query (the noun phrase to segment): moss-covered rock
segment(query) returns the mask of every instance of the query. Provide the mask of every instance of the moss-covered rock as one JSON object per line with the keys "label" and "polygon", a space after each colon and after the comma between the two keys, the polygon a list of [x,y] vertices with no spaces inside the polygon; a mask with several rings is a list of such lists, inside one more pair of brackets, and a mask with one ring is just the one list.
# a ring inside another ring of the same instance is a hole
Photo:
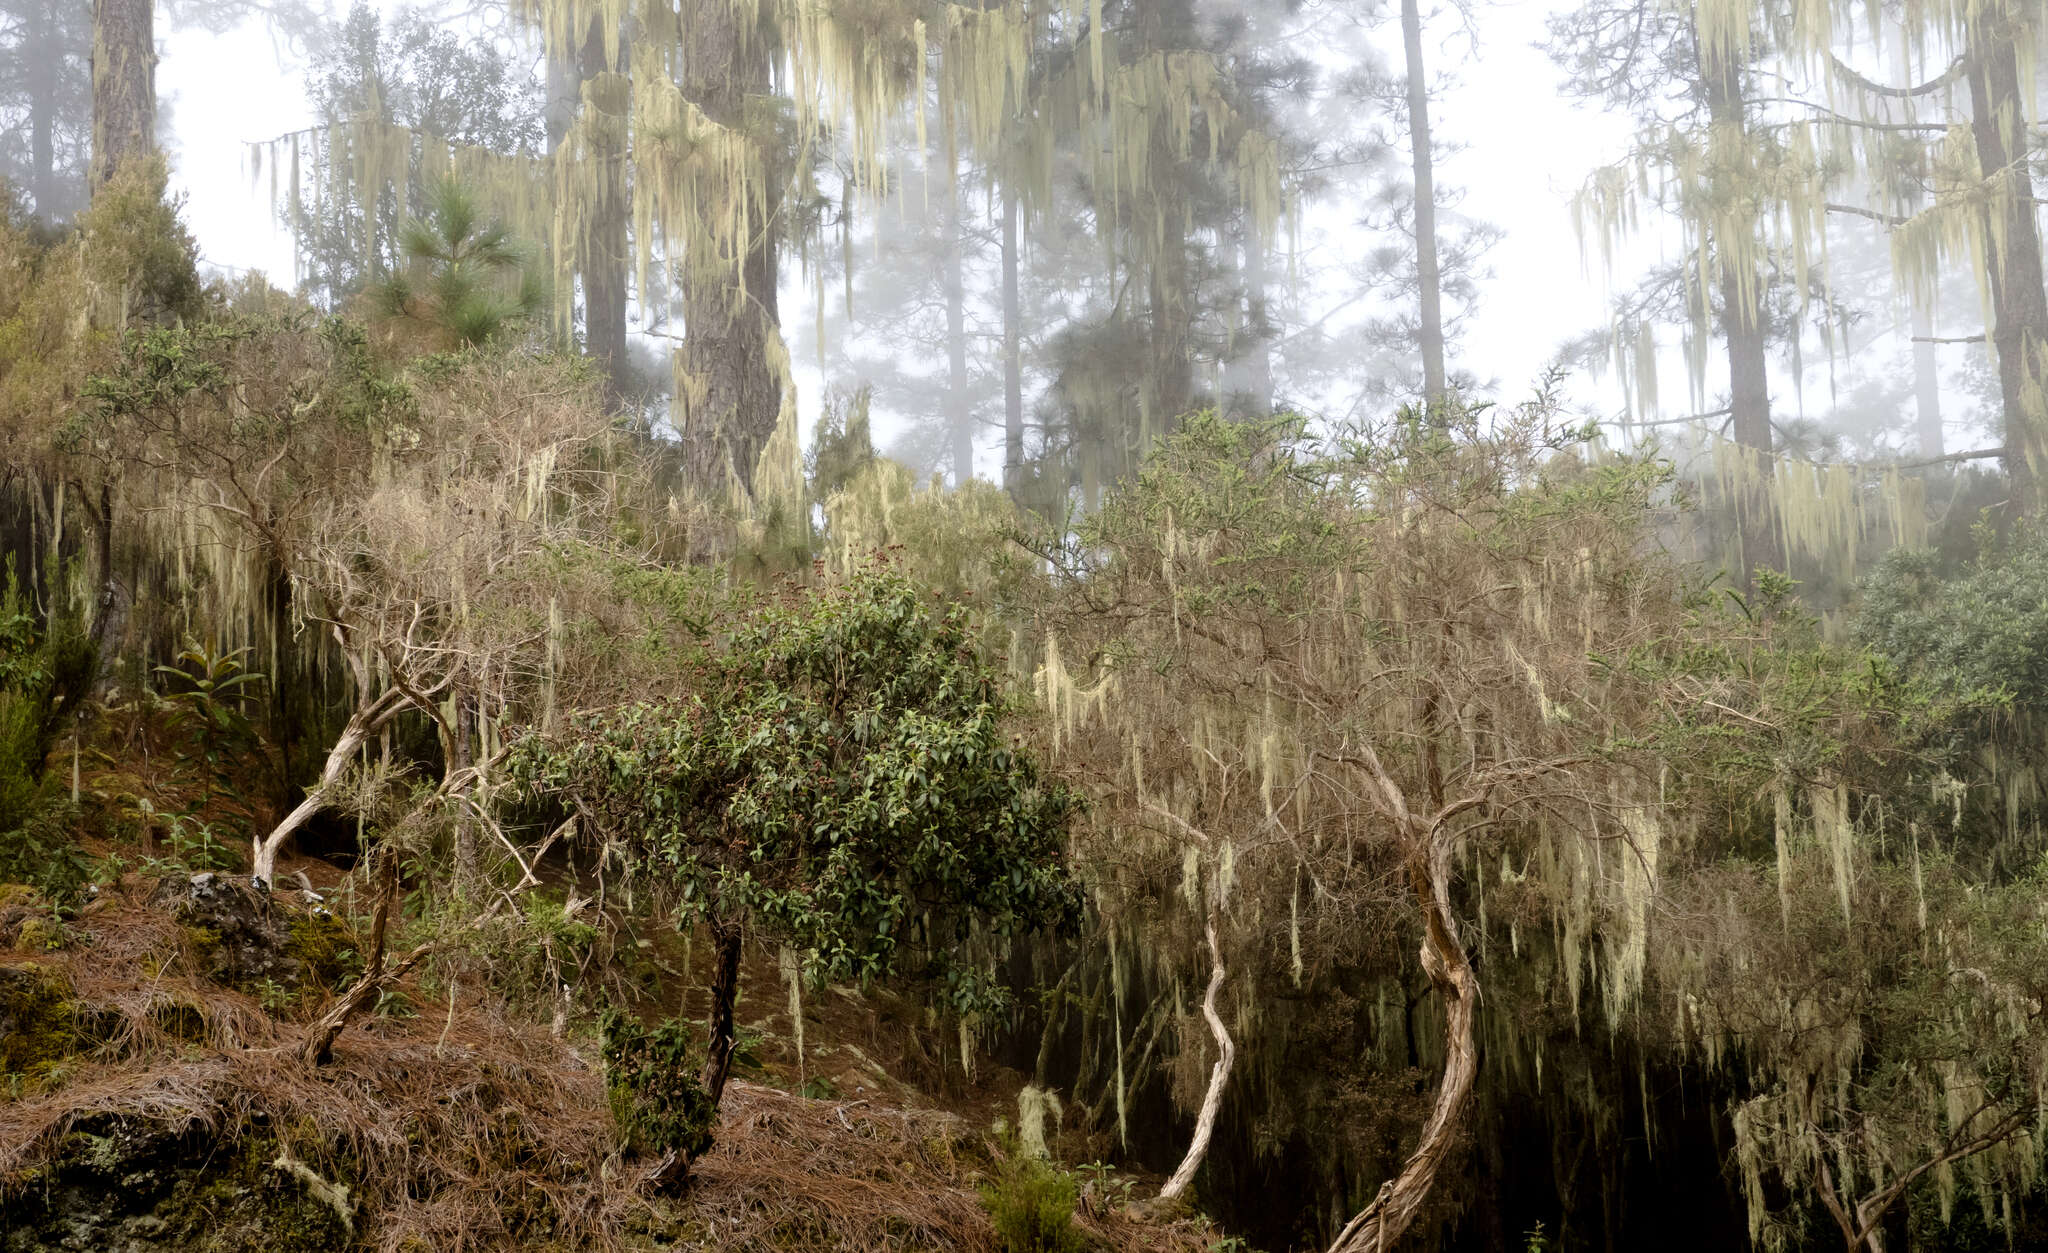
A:
{"label": "moss-covered rock", "polygon": [[33,888],[24,884],[0,884],[0,951],[8,949],[30,955],[40,954],[62,947],[67,937],[54,905]]}
{"label": "moss-covered rock", "polygon": [[0,1075],[38,1077],[77,1050],[75,1019],[68,983],[60,972],[34,962],[0,966]]}
{"label": "moss-covered rock", "polygon": [[353,937],[344,923],[330,915],[298,910],[266,891],[224,875],[203,873],[163,880],[152,895],[152,903],[169,910],[181,925],[184,952],[196,971],[214,982],[245,989],[261,984],[290,989],[330,987],[360,970]]}
{"label": "moss-covered rock", "polygon": [[173,1249],[215,1253],[337,1253],[356,1246],[355,1205],[347,1187],[280,1148],[274,1136],[253,1133],[234,1143],[216,1143],[204,1132],[185,1131],[135,1117],[103,1116],[87,1120],[69,1133],[52,1161],[10,1196],[0,1197],[0,1253],[53,1253],[57,1250],[105,1249],[136,1253]]}
{"label": "moss-covered rock", "polygon": [[331,987],[353,980],[362,971],[362,959],[357,950],[355,935],[341,920],[328,913],[305,913],[292,916],[288,922],[289,934],[286,952],[302,964],[304,981],[309,984]]}

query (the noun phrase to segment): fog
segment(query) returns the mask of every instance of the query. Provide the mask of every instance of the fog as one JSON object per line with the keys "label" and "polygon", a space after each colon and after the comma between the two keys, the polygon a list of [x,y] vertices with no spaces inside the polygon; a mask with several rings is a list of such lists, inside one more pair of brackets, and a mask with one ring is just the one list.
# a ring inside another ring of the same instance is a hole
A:
{"label": "fog", "polygon": [[[1661,143],[1673,116],[1567,91],[1572,39],[1549,28],[1579,5],[1508,2],[1422,9],[1449,371],[1467,399],[1519,401],[1562,359],[1566,407],[1609,424],[1611,439],[1692,437],[1682,418],[1730,408],[1729,364],[1697,292],[1722,251],[1690,191],[1638,161],[1634,204],[1595,209],[1584,193]],[[1272,189],[1286,204],[1264,248],[1272,285],[1262,340],[1278,401],[1332,424],[1384,416],[1420,393],[1412,191],[1399,6],[1232,3],[1190,8],[1187,29],[1221,66],[1298,62],[1254,90],[1283,152]],[[830,397],[870,388],[877,437],[913,464],[958,476],[964,425],[978,476],[1001,480],[1006,462],[995,200],[988,153],[956,151],[971,234],[957,319],[968,343],[964,376],[951,377],[944,323],[912,271],[929,268],[947,210],[934,199],[947,80],[935,75],[922,129],[902,103],[860,135],[823,95],[806,144],[816,204],[780,224],[779,317],[804,440]],[[1813,198],[1868,202],[1843,188],[1872,185],[1844,164],[1857,139],[1836,134],[1809,188],[1761,170],[1753,233],[1779,283],[1812,265],[1797,311],[1773,311],[1766,374],[1777,444],[1867,460],[1998,444],[2001,414],[1986,346],[1946,342],[1915,360],[1911,336],[1966,341],[1983,334],[1990,311],[1986,278],[1953,224],[1931,226],[1949,242],[1904,260],[1889,207],[1860,216],[1784,206]],[[262,144],[350,121],[322,113],[307,87],[333,49],[342,11],[191,5],[158,13],[160,128],[204,263],[221,274],[260,272],[287,289],[312,279]],[[1039,298],[1020,329],[1022,406],[1037,431],[1046,412],[1096,404],[1073,396],[1101,383],[1055,343],[1063,332],[1101,341],[1105,318],[1129,320],[1134,304],[1099,286],[1125,270],[1084,275],[1089,252],[1149,266],[1136,219],[1100,229],[1115,200],[1068,154],[1051,167],[1021,242],[1025,283],[1065,289],[1066,303]],[[1239,251],[1249,211],[1219,203],[1180,223],[1192,288],[1172,294],[1184,383],[1162,384],[1173,404],[1227,405],[1247,321]],[[1750,60],[1757,134],[1777,143],[1783,124],[1857,113],[1804,47],[1760,37]],[[681,319],[663,267],[680,262],[680,240],[634,240],[626,247],[656,261],[653,291],[628,293],[627,347],[645,387],[663,393]],[[491,47],[538,98],[548,66],[537,25],[502,8],[446,6],[423,16],[457,42]],[[1846,25],[1830,35],[1843,61],[1932,76],[1946,35],[1912,46]],[[578,262],[554,256],[562,332],[590,337]],[[1694,284],[1645,323],[1628,310],[1647,274]],[[1881,176],[1933,188],[1941,179],[1932,143]],[[1910,435],[1915,382],[1939,400],[1939,434]],[[1239,171],[1198,172],[1193,160],[1179,173],[1250,205]],[[1155,429],[1139,387],[1106,420]],[[1864,120],[1932,141],[1940,131],[1863,108]],[[779,58],[775,89],[788,98],[796,59],[823,53],[800,48]],[[26,84],[7,97],[17,137],[33,112]],[[548,254],[557,231],[528,221],[529,247]],[[544,190],[558,176],[538,159],[528,179]],[[32,28],[17,24],[9,35],[25,58]],[[312,293],[329,303],[347,293],[347,282]],[[1947,120],[1968,118],[1950,85]],[[422,174],[400,191],[416,209]],[[388,3],[378,13],[387,25],[408,10]],[[51,97],[76,113],[81,96]]]}

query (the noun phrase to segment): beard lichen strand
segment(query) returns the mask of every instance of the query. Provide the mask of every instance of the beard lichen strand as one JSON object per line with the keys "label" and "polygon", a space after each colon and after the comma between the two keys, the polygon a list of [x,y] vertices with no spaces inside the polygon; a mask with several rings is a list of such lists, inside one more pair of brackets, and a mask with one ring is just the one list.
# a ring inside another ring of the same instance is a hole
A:
{"label": "beard lichen strand", "polygon": [[1761,460],[1730,440],[1708,438],[1697,470],[1706,506],[1743,520],[1761,502],[1767,509],[1788,557],[1801,557],[1844,581],[1852,580],[1869,548],[1924,546],[1930,527],[1923,479],[1889,468],[1873,470],[1850,463],[1814,463],[1786,456]]}
{"label": "beard lichen strand", "polygon": [[1812,824],[1818,842],[1828,855],[1845,924],[1851,920],[1854,844],[1854,823],[1848,811],[1848,792],[1845,784],[1829,781],[1824,777],[1810,784],[1807,790]]}

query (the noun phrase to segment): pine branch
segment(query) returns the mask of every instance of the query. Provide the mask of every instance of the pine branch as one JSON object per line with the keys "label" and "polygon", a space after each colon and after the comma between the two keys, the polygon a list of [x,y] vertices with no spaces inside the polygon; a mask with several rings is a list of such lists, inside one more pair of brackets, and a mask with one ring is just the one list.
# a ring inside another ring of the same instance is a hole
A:
{"label": "pine branch", "polygon": [[1911,219],[1907,217],[1891,215],[1861,207],[1831,202],[1826,202],[1823,208],[1828,212],[1861,217],[1876,221],[1890,227],[1898,227],[1907,224]]}
{"label": "pine branch", "polygon": [[1908,87],[1895,87],[1881,84],[1864,76],[1846,64],[1830,50],[1828,57],[1830,66],[1836,75],[1845,82],[1865,93],[1892,99],[1908,99],[1934,93],[1962,80],[1966,71],[1965,57],[1959,56],[1939,75],[1923,83]]}

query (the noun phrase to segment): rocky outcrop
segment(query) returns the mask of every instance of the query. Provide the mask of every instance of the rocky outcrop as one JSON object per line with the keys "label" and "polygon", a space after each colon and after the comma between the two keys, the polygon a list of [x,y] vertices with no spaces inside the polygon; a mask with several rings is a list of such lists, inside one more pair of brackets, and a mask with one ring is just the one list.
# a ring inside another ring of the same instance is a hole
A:
{"label": "rocky outcrop", "polygon": [[354,1205],[345,1186],[325,1179],[312,1166],[279,1151],[274,1137],[254,1134],[235,1144],[221,1144],[202,1128],[180,1128],[132,1116],[104,1114],[80,1121],[67,1133],[57,1153],[39,1169],[37,1178],[8,1198],[6,1220],[0,1223],[0,1253],[53,1253],[89,1250],[111,1253],[149,1253],[170,1249],[217,1253],[332,1253],[350,1247],[354,1236]]}
{"label": "rocky outcrop", "polygon": [[152,905],[168,910],[186,930],[186,950],[200,973],[217,983],[242,988],[266,982],[295,989],[311,982],[327,985],[352,973],[353,941],[346,928],[319,906],[304,910],[282,908],[276,897],[242,879],[211,873],[161,880],[151,898]]}

